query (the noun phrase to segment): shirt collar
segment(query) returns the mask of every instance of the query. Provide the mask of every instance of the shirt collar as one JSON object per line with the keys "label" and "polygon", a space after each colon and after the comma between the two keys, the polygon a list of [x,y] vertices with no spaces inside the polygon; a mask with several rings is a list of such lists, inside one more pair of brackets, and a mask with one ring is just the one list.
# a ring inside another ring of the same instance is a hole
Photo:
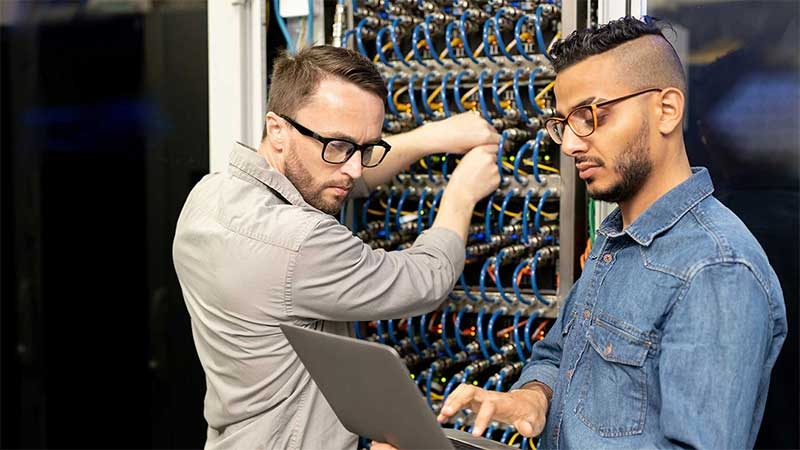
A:
{"label": "shirt collar", "polygon": [[255,150],[241,143],[238,142],[234,144],[233,149],[230,155],[229,165],[232,173],[239,173],[254,179],[276,192],[288,202],[297,206],[308,206],[308,204],[293,184],[282,174],[270,166],[266,159]]}
{"label": "shirt collar", "polygon": [[697,167],[692,169],[692,175],[686,180],[662,196],[649,207],[631,224],[624,230],[622,230],[622,216],[619,208],[615,209],[603,222],[598,232],[613,237],[627,234],[640,245],[649,246],[657,235],[669,229],[694,206],[714,192],[713,184],[706,168]]}

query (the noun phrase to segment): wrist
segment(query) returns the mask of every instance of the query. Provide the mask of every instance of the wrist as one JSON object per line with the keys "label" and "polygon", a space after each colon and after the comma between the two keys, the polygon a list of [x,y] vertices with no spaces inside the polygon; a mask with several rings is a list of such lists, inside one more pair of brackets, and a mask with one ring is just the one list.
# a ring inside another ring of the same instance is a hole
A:
{"label": "wrist", "polygon": [[532,382],[527,383],[520,388],[524,390],[529,390],[541,392],[544,396],[546,400],[548,405],[552,401],[553,392],[551,388],[546,384],[537,380]]}

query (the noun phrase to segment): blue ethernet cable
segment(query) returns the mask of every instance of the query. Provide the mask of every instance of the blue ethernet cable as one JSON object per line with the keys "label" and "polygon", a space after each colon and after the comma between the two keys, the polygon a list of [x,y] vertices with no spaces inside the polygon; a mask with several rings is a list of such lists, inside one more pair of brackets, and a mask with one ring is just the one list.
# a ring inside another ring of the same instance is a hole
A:
{"label": "blue ethernet cable", "polygon": [[508,111],[504,108],[502,106],[498,91],[499,91],[499,78],[506,72],[504,69],[500,69],[495,72],[492,81],[492,94],[493,102],[496,108],[500,115],[504,117],[508,116]]}
{"label": "blue ethernet cable", "polygon": [[347,47],[348,45],[348,40],[350,36],[354,36],[356,32],[355,29],[349,29],[351,30],[346,30],[343,34],[341,44],[342,47]]}
{"label": "blue ethernet cable", "polygon": [[[431,345],[429,341],[428,336],[427,324],[428,314],[426,313],[420,316],[419,327],[420,336],[422,341],[426,348],[429,348]],[[411,326],[411,322],[409,322],[409,326]]]}
{"label": "blue ethernet cable", "polygon": [[416,220],[417,224],[417,235],[421,234],[423,230],[423,220],[425,199],[430,191],[429,187],[424,187],[421,192],[420,195],[417,208],[417,216]]}
{"label": "blue ethernet cable", "polygon": [[538,283],[536,279],[536,272],[541,256],[541,251],[537,250],[534,254],[530,264],[531,272],[530,276],[532,288],[535,296],[538,301],[547,306],[548,306],[552,303],[545,299],[540,293],[538,287]]}
{"label": "blue ethernet cable", "polygon": [[529,260],[521,260],[517,265],[513,273],[512,282],[512,286],[516,297],[518,301],[526,305],[531,305],[532,303],[522,295],[517,279],[521,271],[529,264]]}
{"label": "blue ethernet cable", "polygon": [[441,334],[442,341],[445,352],[451,359],[456,357],[455,356],[450,348],[447,336],[447,319],[451,310],[451,306],[448,304],[442,313],[441,320],[440,319],[441,329],[442,333]]}
{"label": "blue ethernet cable", "polygon": [[280,13],[279,0],[273,0],[273,7],[275,12],[276,20],[278,24],[279,28],[285,39],[287,44],[287,48],[290,54],[296,54],[296,47],[288,31],[284,20]]}
{"label": "blue ethernet cable", "polygon": [[502,203],[501,202],[501,207],[498,219],[498,228],[501,233],[504,226],[504,221],[506,213],[507,206],[511,198],[517,194],[516,189],[509,189],[504,196]]}
{"label": "blue ethernet cable", "polygon": [[510,54],[506,48],[505,42],[502,37],[500,23],[501,16],[506,12],[507,8],[499,8],[494,17],[494,31],[498,46],[501,51],[506,58],[512,63],[516,62],[515,58]]}
{"label": "blue ethernet cable", "polygon": [[387,33],[392,32],[388,26],[382,28],[377,32],[376,39],[376,50],[380,61],[385,65],[390,68],[394,68],[394,64],[386,57],[383,51],[383,36]]}
{"label": "blue ethernet cable", "polygon": [[428,101],[428,89],[431,77],[438,74],[435,72],[429,72],[425,74],[422,80],[421,89],[421,95],[423,107],[426,114],[430,117],[434,117],[434,111],[432,110]]}
{"label": "blue ethernet cable", "polygon": [[434,47],[432,38],[430,30],[431,22],[434,18],[432,15],[428,15],[425,19],[423,29],[427,45],[430,53],[433,59],[440,65],[444,67],[445,65],[443,61],[439,57],[438,53]]}
{"label": "blue ethernet cable", "polygon": [[436,210],[444,192],[444,188],[440,188],[436,193],[433,198],[429,212],[428,219],[428,228],[430,228],[433,224],[436,213]]}
{"label": "blue ethernet cable", "polygon": [[462,318],[469,308],[470,310],[472,308],[462,307],[459,311],[456,317],[455,326],[455,332],[456,342],[459,348],[466,353],[467,351],[466,347],[463,342],[461,338],[461,329],[460,327]]}
{"label": "blue ethernet cable", "polygon": [[499,184],[504,185],[506,181],[506,178],[503,171],[503,167],[502,163],[505,152],[505,145],[508,135],[508,130],[503,130],[500,136],[500,139],[498,145],[498,150],[496,160],[498,170],[501,182]]}
{"label": "blue ethernet cable", "polygon": [[393,45],[393,53],[395,54],[395,58],[407,67],[411,67],[410,63],[404,59],[403,55],[400,52],[400,48],[398,40],[397,32],[397,28],[400,23],[403,19],[398,18],[393,20],[390,26],[390,35],[391,41]]}
{"label": "blue ethernet cable", "polygon": [[459,278],[459,282],[464,292],[468,299],[474,302],[480,301],[478,300],[480,299],[473,294],[472,294],[470,289],[466,282],[464,274],[463,275],[463,271]]}
{"label": "blue ethernet cable", "polygon": [[388,79],[387,86],[387,104],[389,108],[391,113],[396,116],[400,116],[400,112],[397,109],[393,99],[394,91],[394,84],[397,79],[402,76],[399,74],[395,74]]}
{"label": "blue ethernet cable", "polygon": [[361,213],[361,217],[362,225],[365,230],[369,229],[368,222],[367,223],[368,217],[368,210],[373,198],[381,191],[377,190],[373,190],[369,195],[365,201],[362,208]]}
{"label": "blue ethernet cable", "polygon": [[423,59],[419,50],[419,32],[423,31],[424,24],[420,23],[415,26],[412,30],[412,50],[415,59],[422,67],[427,68],[431,68]]}
{"label": "blue ethernet cable", "polygon": [[482,40],[484,47],[483,49],[486,56],[493,64],[498,64],[498,62],[491,53],[489,40],[490,30],[492,26],[496,26],[495,21],[493,17],[489,17],[484,24],[482,30]]}
{"label": "blue ethernet cable", "polygon": [[535,67],[529,75],[528,84],[528,95],[534,111],[537,115],[544,115],[544,111],[539,107],[535,99],[535,87],[534,85],[536,76],[543,71],[540,67]]}
{"label": "blue ethernet cable", "polygon": [[463,66],[463,63],[458,59],[452,46],[452,39],[453,41],[452,33],[454,28],[458,27],[458,22],[454,21],[448,23],[445,29],[445,35],[446,47],[449,58],[458,66]]}
{"label": "blue ethernet cable", "polygon": [[475,64],[480,64],[480,61],[475,57],[471,48],[468,40],[468,36],[466,28],[466,21],[468,17],[472,14],[468,8],[460,17],[459,22],[459,29],[461,36],[462,43],[466,54]]}
{"label": "blue ethernet cable", "polygon": [[456,384],[460,382],[463,378],[462,373],[457,373],[452,376],[445,388],[443,392],[443,403],[452,391]]}
{"label": "blue ethernet cable", "polygon": [[531,17],[527,15],[524,15],[517,20],[514,30],[514,33],[516,41],[516,46],[519,53],[521,55],[528,61],[535,61],[525,50],[521,39],[522,27]]}
{"label": "blue ethernet cable", "polygon": [[378,340],[381,344],[385,344],[385,341],[383,335],[383,329],[382,322],[383,321],[380,320],[376,321],[376,331],[378,339]]}
{"label": "blue ethernet cable", "polygon": [[537,8],[535,14],[535,29],[537,40],[541,53],[545,55],[548,60],[552,62],[553,60],[549,53],[543,37],[541,26],[541,18],[542,12],[544,5],[540,4]]}
{"label": "blue ethernet cable", "polygon": [[493,312],[490,318],[488,325],[488,335],[490,346],[495,353],[500,354],[502,353],[502,351],[495,341],[494,330],[494,326],[498,317],[506,312],[504,308],[499,308]]}
{"label": "blue ethernet cable", "polygon": [[544,204],[547,199],[551,194],[551,190],[547,189],[542,195],[538,203],[534,221],[534,227],[537,231],[537,233],[541,233],[541,217],[543,210]]}
{"label": "blue ethernet cable", "polygon": [[527,359],[524,353],[524,350],[521,344],[519,336],[519,322],[523,311],[519,310],[515,313],[514,318],[513,327],[514,327],[512,335],[513,337],[515,347],[519,360],[524,363],[528,360]]}
{"label": "blue ethernet cable", "polygon": [[496,381],[496,379],[492,376],[493,377],[489,377],[482,387],[485,390],[489,390],[495,385]]}
{"label": "blue ethernet cable", "polygon": [[[402,223],[401,216],[403,207],[406,200],[411,192],[411,188],[405,188],[401,195],[396,207],[395,222],[396,229],[399,231],[401,228]],[[391,208],[387,208],[387,210]]]}
{"label": "blue ethernet cable", "polygon": [[[490,243],[491,241],[491,218],[493,202],[494,197],[496,193],[492,193],[489,197],[486,205],[484,217],[484,221],[485,227],[484,231],[485,235],[485,242]],[[502,171],[501,173],[501,181],[502,179]],[[501,137],[502,140],[502,134]]]}
{"label": "blue ethernet cable", "polygon": [[455,101],[457,109],[461,112],[467,112],[461,101],[461,94],[460,90],[461,86],[461,81],[464,76],[471,72],[468,70],[461,70],[456,76],[453,89],[454,91]]}
{"label": "blue ethernet cable", "polygon": [[362,18],[356,27],[356,35],[355,33],[356,39],[357,47],[360,53],[365,57],[369,58],[363,40],[363,36],[362,36],[365,25],[369,22],[369,18]]}
{"label": "blue ethernet cable", "polygon": [[493,262],[494,258],[489,256],[486,260],[481,270],[479,278],[479,287],[480,295],[483,300],[488,303],[494,303],[496,300],[489,298],[486,292],[486,276],[488,269],[489,265]]}
{"label": "blue ethernet cable", "polygon": [[528,224],[529,220],[530,202],[533,195],[534,191],[529,188],[524,198],[522,216],[522,242],[527,245],[530,242],[529,237],[530,230]]}
{"label": "blue ethernet cable", "polygon": [[433,173],[432,164],[432,160],[430,155],[425,155],[424,159],[426,163],[426,169],[429,181],[432,183],[436,183],[437,181],[434,176]]}
{"label": "blue ethernet cable", "polygon": [[503,369],[498,373],[498,378],[495,385],[495,390],[499,392],[501,392],[504,379],[506,375],[506,371],[507,370]]}
{"label": "blue ethernet cable", "polygon": [[407,332],[410,345],[416,354],[420,354],[421,350],[416,343],[415,335],[413,325],[413,317],[408,317],[408,327]]}
{"label": "blue ethernet cable", "polygon": [[355,334],[356,338],[360,340],[364,338],[363,337],[361,334],[360,323],[359,321],[355,321],[353,324]]}
{"label": "blue ethernet cable", "polygon": [[506,444],[508,440],[514,431],[515,429],[511,426],[507,426],[500,440],[501,443]]}
{"label": "blue ethernet cable", "polygon": [[388,193],[388,197],[385,211],[384,216],[384,227],[385,239],[389,239],[391,231],[391,206],[395,191],[395,189],[390,189]]}
{"label": "blue ethernet cable", "polygon": [[535,320],[539,315],[538,311],[534,311],[528,318],[526,324],[524,328],[524,341],[527,348],[530,354],[532,352],[533,346],[531,339],[531,329],[533,324]]}
{"label": "blue ethernet cable", "polygon": [[448,166],[449,158],[449,154],[444,154],[443,156],[442,169],[442,177],[443,177],[445,181],[449,181]]}
{"label": "blue ethernet cable", "polygon": [[501,249],[495,257],[494,273],[495,277],[495,283],[501,298],[509,304],[513,304],[513,300],[506,295],[505,291],[502,286],[501,281],[499,267],[500,269],[500,263],[502,259],[505,255],[506,251],[505,249]]}
{"label": "blue ethernet cable", "polygon": [[527,178],[522,178],[519,174],[519,167],[523,159],[525,151],[527,151],[531,146],[531,141],[529,140],[523,144],[515,155],[513,176],[518,183],[523,184],[527,184],[528,180]]}
{"label": "blue ethernet cable", "polygon": [[445,117],[449,118],[451,114],[449,108],[446,95],[447,83],[451,75],[451,72],[446,72],[442,77],[440,94],[440,99]]}
{"label": "blue ethernet cable", "polygon": [[477,340],[482,353],[485,359],[489,360],[490,358],[485,342],[483,328],[483,318],[486,312],[486,308],[484,306],[479,310],[476,321],[477,335]]}
{"label": "blue ethernet cable", "polygon": [[539,129],[534,140],[533,149],[532,161],[533,167],[533,174],[534,178],[537,183],[542,184],[542,181],[539,175],[538,161],[539,159],[539,152],[542,140],[546,133],[547,133],[545,129]]}
{"label": "blue ethernet cable", "polygon": [[491,123],[491,116],[489,113],[485,98],[485,88],[484,79],[488,72],[487,70],[482,70],[479,75],[478,82],[478,96],[480,109],[485,120]]}
{"label": "blue ethernet cable", "polygon": [[520,88],[519,81],[520,75],[524,73],[526,69],[520,68],[514,71],[513,85],[513,89],[515,102],[517,106],[520,116],[524,123],[530,125],[530,120],[526,113],[525,109],[520,92]]}
{"label": "blue ethernet cable", "polygon": [[389,319],[388,321],[387,319],[388,327],[388,335],[389,339],[392,344],[398,345],[398,342],[395,335],[394,320],[395,319]]}

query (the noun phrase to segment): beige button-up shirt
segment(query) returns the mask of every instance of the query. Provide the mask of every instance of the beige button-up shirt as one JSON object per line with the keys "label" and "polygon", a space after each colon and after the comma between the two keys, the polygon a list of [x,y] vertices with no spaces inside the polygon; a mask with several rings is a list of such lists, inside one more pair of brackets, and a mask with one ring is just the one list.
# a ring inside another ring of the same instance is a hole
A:
{"label": "beige button-up shirt", "polygon": [[[461,239],[451,230],[435,228],[426,231],[406,250],[389,252],[371,249],[336,220],[306,203],[295,187],[256,152],[237,143],[232,152],[227,173],[208,174],[192,190],[179,218],[173,248],[174,262],[192,324],[194,340],[206,377],[205,417],[208,423],[206,448],[273,449],[355,449],[357,437],[343,428],[277,326],[286,322],[342,335],[352,335],[350,321],[383,319],[422,314],[436,308],[452,288],[464,265],[464,248]],[[366,185],[359,181],[355,194],[366,194]]]}

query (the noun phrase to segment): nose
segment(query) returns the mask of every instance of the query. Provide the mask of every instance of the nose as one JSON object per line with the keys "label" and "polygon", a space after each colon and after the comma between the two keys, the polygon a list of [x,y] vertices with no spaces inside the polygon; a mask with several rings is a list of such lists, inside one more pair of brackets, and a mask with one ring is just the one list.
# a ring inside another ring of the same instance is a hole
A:
{"label": "nose", "polygon": [[578,154],[587,152],[587,144],[584,138],[582,138],[576,135],[569,126],[565,126],[564,129],[562,138],[561,151],[566,155],[572,157],[576,156]]}
{"label": "nose", "polygon": [[362,174],[361,155],[361,151],[357,150],[344,164],[341,165],[341,172],[347,175],[354,180],[360,178]]}

